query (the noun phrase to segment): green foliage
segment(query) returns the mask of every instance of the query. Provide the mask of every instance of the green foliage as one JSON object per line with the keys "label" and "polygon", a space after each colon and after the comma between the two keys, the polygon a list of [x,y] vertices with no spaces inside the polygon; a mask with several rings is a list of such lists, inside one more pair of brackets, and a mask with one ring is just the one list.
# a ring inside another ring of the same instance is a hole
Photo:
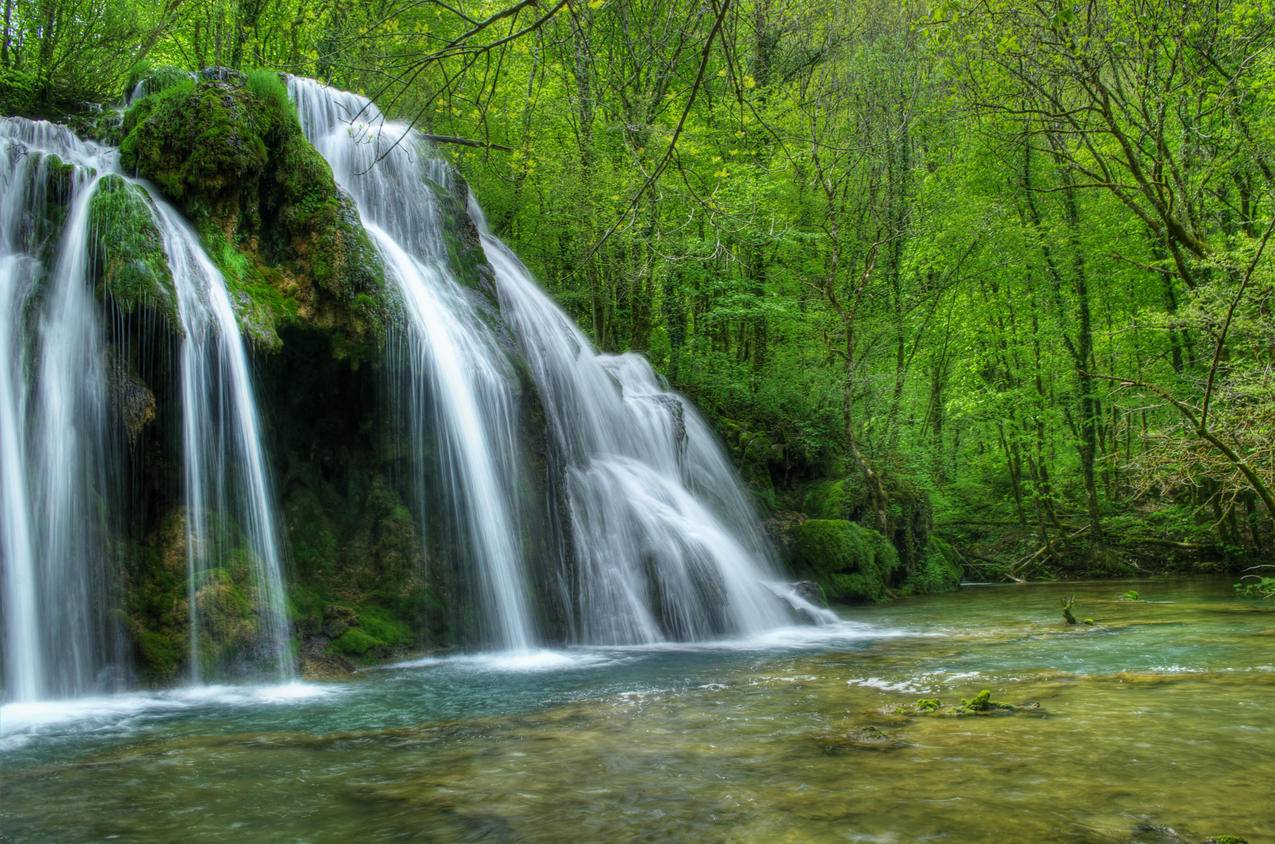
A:
{"label": "green foliage", "polygon": [[38,81],[33,73],[16,68],[0,67],[0,114],[9,115],[28,115],[35,111],[39,95]]}
{"label": "green foliage", "polygon": [[296,109],[289,96],[286,85],[278,72],[266,69],[248,69],[244,75],[244,86],[265,107],[275,112],[278,117],[285,122],[290,120],[295,123],[297,119]]}
{"label": "green foliage", "polygon": [[958,553],[950,544],[943,540],[933,536],[928,539],[928,546],[920,566],[909,571],[901,589],[904,594],[917,594],[949,591],[959,587],[963,574],[963,568]]}
{"label": "green foliage", "polygon": [[1132,602],[1142,600],[1138,590],[1127,590],[1121,597],[1121,601],[1130,601]]}
{"label": "green foliage", "polygon": [[1275,597],[1275,577],[1258,576],[1252,576],[1235,584],[1234,588],[1239,595],[1252,598],[1270,598]]}
{"label": "green foliage", "polygon": [[1062,615],[1066,624],[1071,625],[1077,624],[1077,620],[1073,612],[1076,599],[1074,595],[1069,597],[1062,602]]}

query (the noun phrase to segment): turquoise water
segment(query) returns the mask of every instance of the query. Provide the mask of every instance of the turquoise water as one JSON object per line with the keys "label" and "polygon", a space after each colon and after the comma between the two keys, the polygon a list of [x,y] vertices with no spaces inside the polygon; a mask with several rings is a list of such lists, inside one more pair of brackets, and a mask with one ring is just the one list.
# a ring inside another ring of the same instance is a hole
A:
{"label": "turquoise water", "polygon": [[[425,660],[361,672],[348,682],[191,690],[0,710],[0,834],[15,840],[341,840],[1104,841],[1199,840],[1222,833],[1275,841],[1275,604],[1236,598],[1226,580],[979,587],[877,607],[847,609],[841,628],[784,630],[762,640],[665,649],[597,649]],[[925,696],[952,705],[984,688],[1020,710],[1004,717],[920,717],[897,709]],[[1063,625],[1059,604],[1074,593],[1077,617],[1094,617],[1094,625]],[[1119,600],[1132,587],[1144,600]]]}

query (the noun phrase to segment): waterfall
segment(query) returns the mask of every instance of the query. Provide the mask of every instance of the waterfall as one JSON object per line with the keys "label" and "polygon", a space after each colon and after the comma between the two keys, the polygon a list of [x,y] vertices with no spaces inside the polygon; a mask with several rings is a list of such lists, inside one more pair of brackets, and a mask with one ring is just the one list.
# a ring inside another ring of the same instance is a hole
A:
{"label": "waterfall", "polygon": [[[108,398],[108,349],[101,308],[94,295],[89,203],[104,175],[118,173],[116,150],[80,140],[62,126],[16,118],[0,119],[0,411],[0,592],[3,596],[4,696],[18,702],[72,696],[109,687],[121,668],[111,613],[118,608],[116,542],[123,450]],[[283,680],[292,674],[279,542],[246,353],[224,280],[207,257],[190,227],[144,183],[126,180],[145,193],[166,252],[177,294],[181,336],[182,439],[193,678],[199,680],[208,660],[201,655],[224,634],[205,621],[200,607],[231,586],[213,575],[230,576],[231,564],[247,566],[247,588],[258,626],[250,647],[219,655],[235,671],[262,669]],[[65,205],[65,221],[54,219]]]}
{"label": "waterfall", "polygon": [[182,331],[181,363],[186,541],[190,619],[190,663],[193,681],[199,682],[210,667],[200,648],[205,639],[220,640],[224,631],[217,631],[201,609],[205,590],[214,590],[207,600],[216,600],[228,567],[237,563],[225,533],[236,524],[246,537],[255,612],[260,625],[254,653],[233,655],[251,669],[261,669],[283,681],[293,676],[279,539],[268,470],[260,439],[259,424],[246,351],[223,276],[204,251],[196,234],[174,209],[146,186],[173,276]]}
{"label": "waterfall", "polygon": [[[108,488],[112,454],[107,422],[104,338],[88,278],[89,248],[88,203],[103,171],[113,165],[114,151],[81,141],[63,127],[7,117],[0,121],[0,409],[0,587],[3,593],[5,696],[20,701],[79,694],[101,686],[111,644],[106,519],[113,490]],[[69,206],[60,235],[53,231],[52,206],[63,203]]]}
{"label": "waterfall", "polygon": [[415,455],[438,451],[437,481],[454,523],[457,555],[473,564],[485,628],[484,643],[511,650],[526,649],[535,642],[518,509],[513,495],[518,467],[516,400],[512,367],[491,324],[482,297],[459,282],[449,262],[430,176],[437,182],[441,171],[423,153],[423,146],[407,126],[388,122],[367,99],[329,89],[310,80],[290,78],[289,85],[307,136],[332,167],[337,183],[355,198],[363,224],[384,258],[387,274],[399,293],[406,316],[407,346],[404,385],[394,397],[409,428],[409,445]]}
{"label": "waterfall", "polygon": [[641,355],[600,355],[570,319],[539,288],[518,258],[488,231],[480,209],[471,200],[471,213],[481,227],[486,254],[495,271],[503,315],[513,332],[542,395],[550,425],[554,456],[564,477],[575,563],[574,598],[582,642],[620,644],[702,639],[717,635],[753,635],[794,621],[789,605],[770,586],[779,579],[772,551],[738,477],[707,424],[688,401],[667,389]]}
{"label": "waterfall", "polygon": [[[627,644],[751,634],[793,622],[799,616],[773,587],[778,578],[773,553],[738,477],[706,424],[686,400],[665,388],[643,357],[602,355],[538,287],[519,260],[485,228],[481,212],[471,199],[470,215],[481,230],[482,249],[494,273],[500,320],[528,368],[547,417],[551,466],[548,495],[568,535],[556,575],[573,642]],[[293,77],[288,83],[307,135],[332,166],[338,182],[355,196],[366,225],[392,269],[412,317],[433,405],[444,432],[448,484],[459,482],[464,515],[479,546],[489,614],[495,612],[509,646],[530,640],[527,630],[528,564],[518,553],[516,515],[503,491],[514,485],[503,474],[512,465],[508,390],[509,366],[472,291],[459,287],[449,266],[433,185],[448,182],[443,164],[428,159],[428,146],[405,125],[390,122],[365,98]],[[457,348],[463,348],[467,372],[449,372]],[[464,429],[480,406],[480,424]]]}

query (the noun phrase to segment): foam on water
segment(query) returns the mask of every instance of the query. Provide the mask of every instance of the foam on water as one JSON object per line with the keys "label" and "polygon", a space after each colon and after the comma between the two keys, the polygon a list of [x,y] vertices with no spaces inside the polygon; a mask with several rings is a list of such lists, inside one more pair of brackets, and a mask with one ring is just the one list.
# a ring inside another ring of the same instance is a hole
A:
{"label": "foam on water", "polygon": [[0,752],[16,750],[41,737],[65,733],[90,733],[131,728],[139,719],[201,708],[235,708],[287,704],[329,697],[340,692],[343,686],[298,682],[280,684],[235,686],[231,685],[190,686],[157,692],[143,692],[81,697],[56,700],[11,703],[0,706]]}

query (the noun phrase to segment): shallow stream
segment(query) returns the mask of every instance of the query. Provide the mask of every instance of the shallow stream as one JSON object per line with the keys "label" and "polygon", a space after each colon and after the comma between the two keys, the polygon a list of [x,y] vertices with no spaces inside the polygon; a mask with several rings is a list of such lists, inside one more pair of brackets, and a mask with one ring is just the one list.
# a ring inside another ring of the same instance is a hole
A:
{"label": "shallow stream", "polygon": [[[1275,603],[1236,598],[1228,580],[966,587],[958,593],[845,610],[841,627],[782,630],[761,639],[696,646],[577,650],[427,659],[361,672],[349,681],[268,687],[218,687],[0,708],[0,840],[246,841],[454,840],[495,841],[1196,841],[1223,834],[1275,842]],[[983,689],[1016,710],[1004,714],[953,715],[956,705]],[[1094,624],[1064,625],[1060,601],[1074,593],[1076,616]],[[923,697],[943,702],[937,714],[898,712]]]}

